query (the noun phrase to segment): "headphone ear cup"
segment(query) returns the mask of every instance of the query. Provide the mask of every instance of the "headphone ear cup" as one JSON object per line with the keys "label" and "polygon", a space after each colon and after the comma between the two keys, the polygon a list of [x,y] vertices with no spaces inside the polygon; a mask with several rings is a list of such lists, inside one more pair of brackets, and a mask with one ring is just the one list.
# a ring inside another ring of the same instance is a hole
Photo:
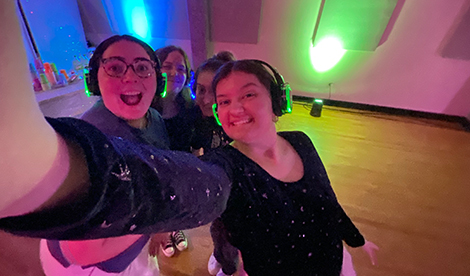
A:
{"label": "headphone ear cup", "polygon": [[281,93],[280,97],[282,114],[291,113],[292,111],[293,104],[292,99],[292,90],[289,84],[287,83],[283,83],[280,88]]}
{"label": "headphone ear cup", "polygon": [[291,89],[289,84],[284,82],[283,76],[279,74],[276,69],[269,64],[263,61],[259,60],[250,60],[256,62],[257,62],[263,65],[268,68],[272,72],[274,79],[270,86],[270,89],[272,101],[272,105],[273,113],[277,116],[281,116],[284,114],[292,112],[292,100]]}
{"label": "headphone ear cup", "polygon": [[166,73],[162,73],[158,72],[157,75],[157,91],[156,93],[160,94],[163,99],[166,95],[167,83],[167,77]]}
{"label": "headphone ear cup", "polygon": [[100,95],[99,86],[97,80],[93,81],[89,72],[85,74],[85,90],[87,90],[90,96],[91,95],[98,96]]}
{"label": "headphone ear cup", "polygon": [[217,105],[215,102],[212,106],[213,114],[216,121],[219,126],[223,126],[222,125],[219,119],[217,109]]}
{"label": "headphone ear cup", "polygon": [[282,111],[282,105],[280,92],[279,87],[276,83],[272,82],[270,86],[272,102],[272,107],[274,115],[278,116],[282,116],[283,112]]}

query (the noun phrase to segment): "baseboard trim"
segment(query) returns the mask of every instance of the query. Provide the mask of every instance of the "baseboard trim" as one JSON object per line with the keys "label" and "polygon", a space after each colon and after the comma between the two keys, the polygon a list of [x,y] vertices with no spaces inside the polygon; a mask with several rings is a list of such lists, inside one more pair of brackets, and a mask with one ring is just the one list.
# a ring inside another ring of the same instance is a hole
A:
{"label": "baseboard trim", "polygon": [[[332,100],[323,99],[323,105],[361,110],[377,112],[394,115],[415,117],[420,118],[431,119],[449,122],[459,123],[465,131],[470,132],[470,121],[465,117],[450,115],[435,113],[419,111],[388,107],[365,104]],[[293,96],[294,101],[312,104],[314,99],[315,98],[310,97],[300,96]]]}

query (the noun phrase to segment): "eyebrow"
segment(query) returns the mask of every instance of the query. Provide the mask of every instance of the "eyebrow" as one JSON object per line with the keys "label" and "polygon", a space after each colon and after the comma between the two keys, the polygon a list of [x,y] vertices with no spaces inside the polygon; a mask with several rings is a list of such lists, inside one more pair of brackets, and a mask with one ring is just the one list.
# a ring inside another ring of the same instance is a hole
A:
{"label": "eyebrow", "polygon": [[243,89],[250,86],[260,86],[258,85],[257,84],[253,82],[250,82],[246,84],[241,87],[241,89]]}
{"label": "eyebrow", "polygon": [[[117,59],[127,63],[126,59],[124,57],[120,56],[112,56],[108,57],[105,58],[103,56],[102,59]],[[134,62],[138,60],[150,60],[151,62],[151,59],[144,57],[137,57],[133,59],[132,62]]]}
{"label": "eyebrow", "polygon": [[[244,89],[251,86],[255,86],[259,87],[259,85],[257,85],[257,84],[253,82],[248,82],[250,83],[247,83],[240,88],[240,89]],[[226,97],[226,95],[224,94],[216,94],[217,97]]]}
{"label": "eyebrow", "polygon": [[182,67],[186,68],[185,64],[175,63],[168,61],[166,61],[161,64],[166,65],[174,65],[176,67]]}

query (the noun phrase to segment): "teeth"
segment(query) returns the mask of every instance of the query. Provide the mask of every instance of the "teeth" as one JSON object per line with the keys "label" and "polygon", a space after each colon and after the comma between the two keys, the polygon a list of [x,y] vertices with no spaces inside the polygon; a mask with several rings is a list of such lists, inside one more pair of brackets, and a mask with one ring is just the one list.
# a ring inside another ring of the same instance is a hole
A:
{"label": "teeth", "polygon": [[236,125],[240,125],[245,124],[250,122],[250,120],[248,119],[240,121],[232,122],[232,124],[238,126]]}
{"label": "teeth", "polygon": [[125,92],[121,94],[131,96],[138,95],[141,93],[137,91],[131,91],[129,92]]}

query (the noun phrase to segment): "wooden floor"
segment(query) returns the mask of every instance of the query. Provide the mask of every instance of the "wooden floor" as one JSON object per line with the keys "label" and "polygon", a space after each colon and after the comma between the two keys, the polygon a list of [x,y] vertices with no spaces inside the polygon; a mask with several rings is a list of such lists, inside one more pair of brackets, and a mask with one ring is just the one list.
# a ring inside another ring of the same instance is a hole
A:
{"label": "wooden floor", "polygon": [[[306,132],[314,142],[326,167],[340,203],[364,235],[380,247],[378,267],[370,265],[366,256],[360,249],[350,249],[358,276],[427,276],[434,275],[459,276],[470,275],[470,133],[462,131],[458,125],[429,120],[393,116],[354,110],[324,107],[322,117],[314,118],[309,115],[309,108],[296,103],[293,114],[282,117],[278,123],[278,130],[300,130]],[[159,256],[163,276],[207,276],[207,261],[213,249],[207,226],[186,231],[190,240],[190,249],[171,258]],[[0,240],[0,275],[41,275],[38,269],[36,241],[19,239],[2,233]]]}

